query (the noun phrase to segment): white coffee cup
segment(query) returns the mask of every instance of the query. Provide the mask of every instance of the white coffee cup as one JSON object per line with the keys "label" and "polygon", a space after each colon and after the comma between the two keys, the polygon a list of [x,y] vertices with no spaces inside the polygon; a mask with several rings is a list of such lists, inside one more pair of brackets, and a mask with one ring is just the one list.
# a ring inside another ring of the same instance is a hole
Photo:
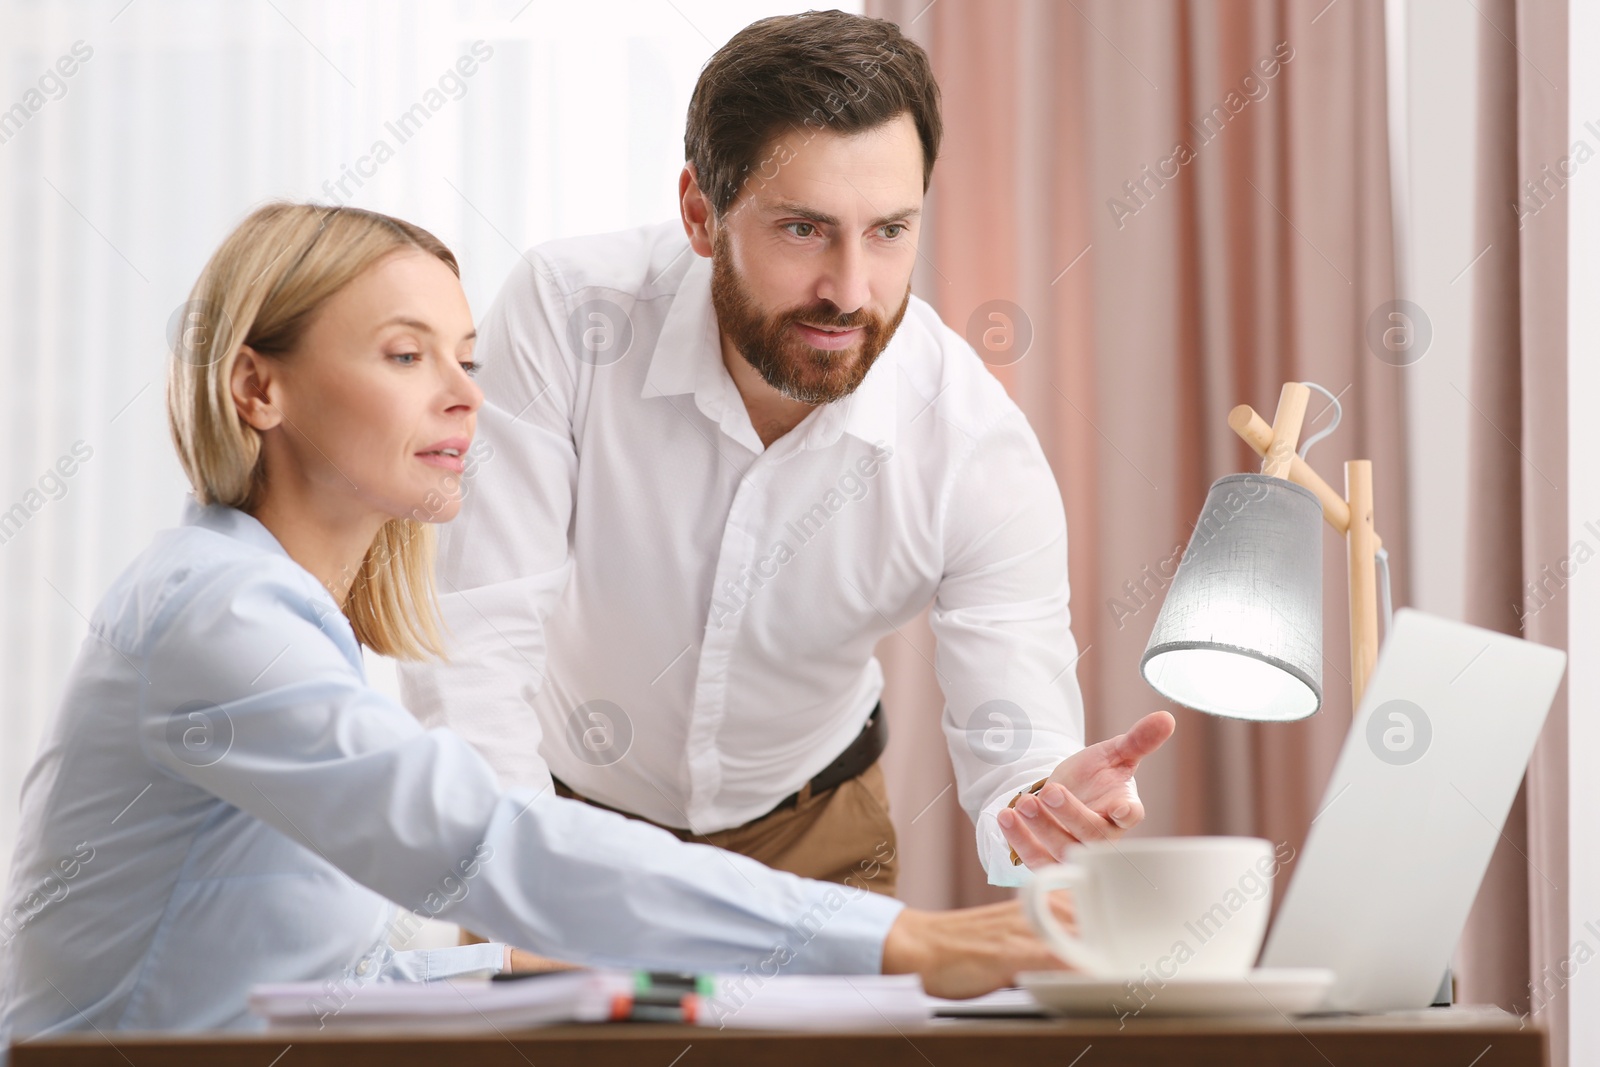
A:
{"label": "white coffee cup", "polygon": [[[1243,837],[1138,838],[1074,846],[1067,854],[1067,863],[1038,870],[1021,895],[1029,920],[1050,949],[1073,968],[1098,977],[1222,978],[1246,976],[1258,956],[1269,917],[1272,879],[1278,864],[1270,841]],[[1067,931],[1048,907],[1048,894],[1057,889],[1071,890],[1075,901],[1077,934]]]}

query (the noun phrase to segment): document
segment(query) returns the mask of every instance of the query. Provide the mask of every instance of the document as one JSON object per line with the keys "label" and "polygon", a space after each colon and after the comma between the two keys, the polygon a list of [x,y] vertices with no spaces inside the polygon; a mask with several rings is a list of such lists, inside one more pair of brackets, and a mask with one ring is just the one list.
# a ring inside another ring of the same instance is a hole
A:
{"label": "document", "polygon": [[679,975],[619,970],[569,970],[536,975],[454,979],[429,983],[396,982],[356,986],[325,982],[265,984],[254,988],[248,1001],[251,1012],[267,1021],[269,1028],[437,1031],[457,1032],[585,1022],[666,1021],[718,1028],[769,1029],[873,1029],[925,1024],[931,1017],[935,1000],[924,995],[918,976],[841,976]]}

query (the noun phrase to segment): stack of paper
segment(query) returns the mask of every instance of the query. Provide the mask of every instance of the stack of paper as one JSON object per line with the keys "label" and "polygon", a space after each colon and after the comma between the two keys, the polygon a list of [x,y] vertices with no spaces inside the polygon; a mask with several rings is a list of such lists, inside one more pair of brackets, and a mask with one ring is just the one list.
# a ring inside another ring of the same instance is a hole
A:
{"label": "stack of paper", "polygon": [[716,992],[697,1021],[702,1025],[721,1028],[780,1029],[867,1029],[922,1025],[932,1016],[931,1008],[917,976],[781,976],[764,979],[756,975],[716,976]]}
{"label": "stack of paper", "polygon": [[[577,970],[512,981],[463,979],[425,984],[404,982],[340,986],[332,982],[260,985],[251,992],[249,1010],[267,1020],[269,1027],[434,1030],[504,1029],[572,1022],[617,1021],[640,1017],[633,1004],[639,977],[633,972],[616,970]],[[713,976],[699,984],[710,993],[687,995],[683,1021],[715,1028],[784,1029],[870,1029],[921,1025],[931,1017],[932,1009],[916,976],[766,976],[745,974]]]}
{"label": "stack of paper", "polygon": [[595,1022],[626,1017],[634,977],[627,971],[572,970],[514,982],[494,982],[482,977],[428,983],[398,982],[363,985],[317,982],[256,985],[249,998],[250,1012],[266,1019],[270,1028],[393,1028],[449,1030],[521,1027],[568,1022]]}

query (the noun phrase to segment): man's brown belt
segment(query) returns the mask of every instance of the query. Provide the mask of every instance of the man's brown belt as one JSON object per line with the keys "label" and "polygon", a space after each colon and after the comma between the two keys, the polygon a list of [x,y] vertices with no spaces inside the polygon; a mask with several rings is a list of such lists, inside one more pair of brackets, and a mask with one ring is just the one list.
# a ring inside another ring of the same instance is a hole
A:
{"label": "man's brown belt", "polygon": [[[779,811],[790,809],[797,805],[802,794],[813,796],[834,788],[863,774],[880,758],[887,745],[887,723],[880,703],[876,704],[861,732],[832,762],[815,776],[800,790],[785,797],[766,813],[750,821],[755,822]],[[566,791],[592,805],[628,815],[632,814],[586,798],[553,776],[556,784]]]}
{"label": "man's brown belt", "polygon": [[[845,750],[807,783],[810,795],[816,795],[834,788],[863,774],[882,756],[887,744],[887,723],[880,702],[874,708],[862,730]],[[767,814],[795,807],[805,789],[790,794],[778,802]]]}

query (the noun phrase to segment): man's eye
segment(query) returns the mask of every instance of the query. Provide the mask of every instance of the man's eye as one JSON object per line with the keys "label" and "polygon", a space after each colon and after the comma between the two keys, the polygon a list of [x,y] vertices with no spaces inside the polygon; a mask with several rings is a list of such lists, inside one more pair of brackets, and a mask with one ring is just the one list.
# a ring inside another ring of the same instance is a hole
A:
{"label": "man's eye", "polygon": [[901,223],[899,224],[888,224],[881,228],[881,231],[885,237],[892,240],[899,237],[907,228],[906,224]]}
{"label": "man's eye", "polygon": [[413,352],[405,352],[393,354],[389,357],[404,366],[409,366],[414,365],[416,361],[420,360],[422,354]]}
{"label": "man's eye", "polygon": [[807,222],[792,222],[794,223],[785,224],[787,229],[797,237],[803,238],[811,236],[816,232],[815,224]]}

